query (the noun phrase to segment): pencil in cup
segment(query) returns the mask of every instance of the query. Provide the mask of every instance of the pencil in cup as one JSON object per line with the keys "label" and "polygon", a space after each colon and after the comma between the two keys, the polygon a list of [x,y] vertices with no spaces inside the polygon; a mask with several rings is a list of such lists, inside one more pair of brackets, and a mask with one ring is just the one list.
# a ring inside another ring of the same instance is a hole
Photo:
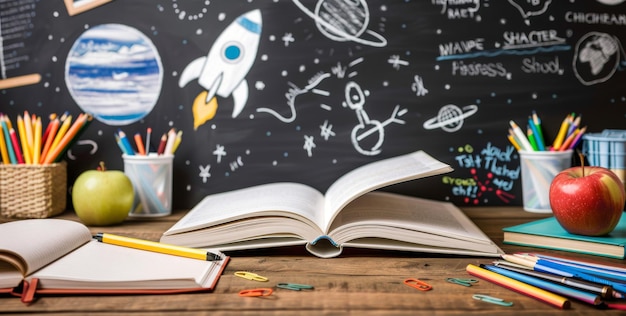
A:
{"label": "pencil in cup", "polygon": [[124,165],[124,171],[133,184],[135,192],[135,197],[132,209],[128,212],[130,216],[144,216],[149,217],[170,215],[172,204],[173,161],[174,155],[152,155],[148,156],[134,155],[123,155]]}

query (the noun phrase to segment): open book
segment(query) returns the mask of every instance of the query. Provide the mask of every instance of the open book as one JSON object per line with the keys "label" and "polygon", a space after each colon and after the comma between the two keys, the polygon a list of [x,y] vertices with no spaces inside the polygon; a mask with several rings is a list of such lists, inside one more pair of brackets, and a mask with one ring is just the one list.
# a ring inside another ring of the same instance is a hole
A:
{"label": "open book", "polygon": [[338,256],[344,247],[355,247],[409,251],[489,256],[497,256],[503,252],[453,204],[382,192],[371,192],[388,185],[452,171],[451,167],[420,151],[371,163],[355,169],[336,180],[328,189],[324,195],[311,187],[295,183],[273,183],[207,196],[174,225],[163,234],[160,242],[193,247],[211,247],[222,251],[296,245],[305,245],[312,254],[325,258]]}
{"label": "open book", "polygon": [[[30,295],[38,293],[167,293],[209,290],[214,287],[228,261],[228,257],[218,261],[205,261],[102,243],[93,239],[89,229],[81,223],[63,219],[29,219],[0,224],[0,292],[10,292],[23,285]],[[20,293],[24,299],[25,293]]]}

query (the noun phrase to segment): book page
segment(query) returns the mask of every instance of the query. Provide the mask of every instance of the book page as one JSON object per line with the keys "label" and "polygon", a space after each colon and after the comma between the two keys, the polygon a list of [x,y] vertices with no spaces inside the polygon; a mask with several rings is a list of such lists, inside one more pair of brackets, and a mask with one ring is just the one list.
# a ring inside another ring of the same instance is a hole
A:
{"label": "book page", "polygon": [[104,289],[172,289],[206,287],[211,287],[220,275],[225,260],[215,261],[209,261],[194,259],[119,246],[102,243],[92,239],[90,242],[33,274],[32,277],[40,278],[39,284],[41,288]]}
{"label": "book page", "polygon": [[12,288],[17,286],[22,282],[23,276],[13,265],[6,262],[0,261],[0,289],[7,288]]}
{"label": "book page", "polygon": [[323,227],[325,232],[328,232],[331,223],[339,211],[351,201],[363,194],[385,186],[402,182],[452,171],[451,167],[433,158],[421,150],[412,153],[375,162],[357,168],[341,177],[330,186],[325,194],[324,223]]}
{"label": "book page", "polygon": [[174,225],[163,234],[165,236],[217,225],[245,218],[259,216],[286,216],[300,220],[319,230],[323,221],[321,209],[323,208],[323,197],[321,193],[311,187],[295,183],[272,183],[228,192],[210,195],[205,198]]}
{"label": "book page", "polygon": [[89,229],[81,223],[73,221],[57,219],[27,219],[0,224],[0,259],[14,264],[20,264],[16,267],[24,275],[28,275],[92,239]]}
{"label": "book page", "polygon": [[353,240],[377,237],[421,245],[497,253],[498,248],[465,214],[451,203],[418,198],[383,192],[370,192],[358,198],[344,208],[339,214],[331,226],[330,236],[339,244],[347,243]]}

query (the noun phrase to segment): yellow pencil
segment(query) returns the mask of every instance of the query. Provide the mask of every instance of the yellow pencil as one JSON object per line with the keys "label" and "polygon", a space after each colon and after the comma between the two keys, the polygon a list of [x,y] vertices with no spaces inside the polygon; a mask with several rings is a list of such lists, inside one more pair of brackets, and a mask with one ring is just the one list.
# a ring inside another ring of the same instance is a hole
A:
{"label": "yellow pencil", "polygon": [[177,149],[182,141],[182,135],[183,131],[181,130],[180,129],[177,133],[174,143],[171,150],[171,154],[174,154]]}
{"label": "yellow pencil", "polygon": [[507,137],[511,143],[515,148],[515,149],[519,151],[521,149],[519,145],[515,139],[514,135],[510,133]]}
{"label": "yellow pencil", "polygon": [[26,126],[25,128],[26,123],[24,119],[23,119],[21,115],[18,115],[17,120],[18,133],[20,140],[22,148],[22,151],[24,158],[26,164],[30,164],[32,163],[29,146],[28,147],[28,142],[26,132]]}
{"label": "yellow pencil", "polygon": [[556,138],[555,139],[553,143],[553,149],[555,150],[559,150],[565,138],[566,134],[568,130],[569,121],[571,120],[571,115],[568,114],[564,120],[563,120]]}
{"label": "yellow pencil", "polygon": [[34,137],[33,139],[33,122],[30,115],[27,111],[24,111],[23,123],[26,137],[26,144],[22,144],[22,148],[27,147],[28,151],[27,153],[25,149],[23,149],[23,153],[25,157],[25,160],[27,164],[31,162],[32,162],[32,155],[33,151],[32,150]]}
{"label": "yellow pencil", "polygon": [[41,151],[42,124],[41,119],[40,117],[37,117],[35,122],[34,137],[33,152],[33,156],[32,163],[35,164],[39,164]]}

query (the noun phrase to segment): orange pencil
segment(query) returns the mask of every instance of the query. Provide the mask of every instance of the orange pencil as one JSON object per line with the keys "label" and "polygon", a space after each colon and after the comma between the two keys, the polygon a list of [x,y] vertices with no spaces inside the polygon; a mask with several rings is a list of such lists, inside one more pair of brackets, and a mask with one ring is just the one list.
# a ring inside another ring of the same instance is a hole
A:
{"label": "orange pencil", "polygon": [[134,135],[134,138],[139,155],[144,155],[146,154],[142,138],[139,132]]}
{"label": "orange pencil", "polygon": [[67,115],[66,117],[61,119],[62,123],[54,139],[44,160],[44,161],[49,160],[47,156],[50,152],[51,151],[55,150],[69,128],[71,124],[72,120],[72,116],[71,115]]}
{"label": "orange pencil", "polygon": [[43,163],[55,137],[59,128],[60,122],[58,118],[54,118],[50,124],[49,125],[49,129],[48,134],[45,138],[45,143],[42,150],[40,157],[39,163]]}
{"label": "orange pencil", "polygon": [[44,159],[44,164],[49,164],[55,161],[55,160],[65,149],[70,142],[76,135],[85,123],[87,119],[87,114],[81,113],[76,120],[68,130],[57,145],[57,146],[52,148],[48,153],[45,160]]}
{"label": "orange pencil", "polygon": [[572,142],[580,132],[580,128],[576,128],[565,140],[559,149],[559,151],[565,151],[569,149]]}

